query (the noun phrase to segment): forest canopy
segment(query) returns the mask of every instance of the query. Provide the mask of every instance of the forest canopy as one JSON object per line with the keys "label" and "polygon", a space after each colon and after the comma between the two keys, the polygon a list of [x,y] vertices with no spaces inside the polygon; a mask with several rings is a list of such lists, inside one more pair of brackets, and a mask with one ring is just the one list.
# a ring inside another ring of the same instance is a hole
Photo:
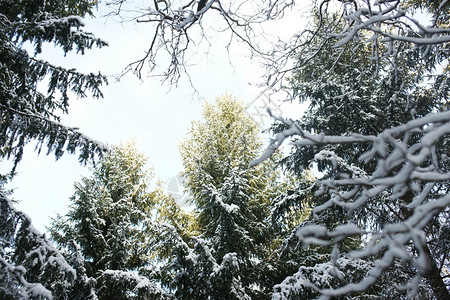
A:
{"label": "forest canopy", "polygon": [[[101,97],[106,77],[100,74],[84,74],[39,60],[22,46],[29,42],[36,54],[42,51],[42,44],[52,42],[66,53],[73,51],[83,54],[93,47],[104,47],[108,43],[83,30],[83,17],[93,14],[98,2],[82,0],[58,1],[25,0],[20,2],[0,0],[0,111],[1,117],[0,156],[20,163],[25,145],[32,141],[58,158],[65,152],[79,152],[79,161],[92,163],[91,175],[76,182],[69,212],[56,218],[49,228],[51,241],[36,230],[27,215],[17,210],[3,189],[0,194],[0,297],[7,299],[420,299],[450,299],[449,257],[450,233],[449,82],[450,2],[444,0],[338,1],[313,0],[308,8],[294,1],[157,1],[142,7],[132,0],[107,1],[111,16],[153,24],[152,41],[141,60],[130,63],[123,73],[132,72],[142,79],[144,67],[152,74],[164,63],[163,79],[175,85],[182,76],[189,76],[188,59],[198,42],[208,43],[209,31],[230,37],[229,52],[238,44],[252,53],[250,63],[260,63],[264,68],[261,84],[266,93],[275,96],[281,93],[290,101],[305,104],[308,108],[303,115],[289,119],[272,112],[271,142],[264,146],[257,124],[247,114],[243,102],[227,94],[204,106],[202,119],[194,123],[179,147],[184,169],[185,188],[194,210],[186,211],[151,178],[144,155],[131,144],[108,147],[61,123],[59,113],[70,113],[68,103],[70,95]],[[282,24],[290,14],[308,21],[289,38],[271,40],[264,30],[271,23]],[[277,150],[289,142],[292,147],[289,153]],[[309,170],[315,165],[320,172],[316,179]],[[44,92],[36,87],[41,82],[49,83]]]}

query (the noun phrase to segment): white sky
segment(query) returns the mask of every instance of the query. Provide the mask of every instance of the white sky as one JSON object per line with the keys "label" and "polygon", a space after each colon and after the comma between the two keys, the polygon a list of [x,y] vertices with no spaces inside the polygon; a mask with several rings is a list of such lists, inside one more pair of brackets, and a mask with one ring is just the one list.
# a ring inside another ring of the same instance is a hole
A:
{"label": "white sky", "polygon": [[[193,88],[183,79],[177,87],[162,86],[158,79],[147,78],[142,82],[130,74],[117,83],[110,77],[109,85],[103,88],[104,98],[99,100],[87,99],[72,99],[68,115],[63,117],[62,123],[69,126],[79,127],[80,131],[92,138],[111,145],[135,139],[139,149],[145,153],[154,169],[155,178],[166,181],[182,170],[177,145],[186,134],[193,120],[201,119],[202,100],[197,96],[193,96]],[[35,146],[31,142],[17,170],[18,175],[7,188],[16,188],[12,198],[21,201],[15,206],[30,216],[35,227],[43,233],[50,222],[50,217],[66,213],[70,197],[73,193],[73,184],[84,176],[90,176],[89,167],[78,164],[77,155],[64,155],[59,161],[55,161],[53,156],[38,155],[32,151]],[[119,74],[127,64],[141,57],[148,46],[152,36],[150,31],[140,24],[127,23],[123,25],[102,19],[86,20],[85,31],[89,31],[109,42],[109,47],[87,51],[85,55],[69,54],[64,58],[61,51],[50,46],[44,48],[41,58],[48,59],[51,63],[68,67],[73,67],[82,72],[101,72],[105,75]],[[258,75],[261,71],[256,64],[243,56],[231,53],[233,67],[229,64],[228,55],[223,45],[215,45],[211,50],[207,59],[196,58],[201,64],[191,71],[192,80],[201,97],[210,101],[227,92],[247,102],[251,101],[261,92],[249,83],[258,83]],[[283,109],[288,104],[283,104],[282,111],[288,112],[299,111],[291,108]]]}

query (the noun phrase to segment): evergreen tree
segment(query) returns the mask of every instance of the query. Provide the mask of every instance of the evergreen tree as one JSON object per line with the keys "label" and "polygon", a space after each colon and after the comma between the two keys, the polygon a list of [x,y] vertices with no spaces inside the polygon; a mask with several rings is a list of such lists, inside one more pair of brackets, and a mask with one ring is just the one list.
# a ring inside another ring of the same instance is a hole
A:
{"label": "evergreen tree", "polygon": [[[185,170],[186,186],[189,193],[193,196],[196,218],[199,234],[194,245],[198,245],[198,239],[202,239],[202,250],[206,246],[210,249],[201,253],[210,253],[210,257],[204,260],[216,266],[210,276],[211,296],[216,299],[242,299],[268,296],[267,287],[259,284],[257,279],[261,260],[269,256],[275,243],[274,234],[270,225],[269,215],[271,202],[285,187],[282,183],[282,177],[273,161],[268,161],[255,168],[249,168],[249,164],[258,154],[261,148],[261,143],[255,122],[245,113],[243,104],[227,95],[216,99],[215,105],[206,103],[204,107],[204,121],[194,122],[187,138],[180,147]],[[177,285],[177,289],[194,289],[197,287]]]}
{"label": "evergreen tree", "polygon": [[[360,234],[355,234],[356,227],[363,232],[370,232],[369,238],[389,228],[389,224],[401,224],[412,220],[419,209],[414,209],[419,197],[426,203],[442,200],[449,187],[447,179],[416,181],[400,174],[400,170],[407,168],[411,158],[400,159],[396,150],[414,153],[422,143],[420,129],[406,131],[407,125],[424,116],[448,109],[448,67],[440,68],[438,64],[448,59],[448,54],[437,46],[418,46],[406,41],[392,41],[390,45],[362,43],[371,37],[365,32],[360,32],[338,48],[333,43],[333,37],[340,37],[339,29],[349,25],[339,16],[318,11],[313,35],[295,54],[298,61],[291,83],[294,93],[301,102],[310,101],[310,106],[303,118],[293,123],[283,120],[275,130],[282,135],[293,129],[300,133],[291,155],[284,159],[285,166],[299,173],[313,161],[317,163],[324,176],[322,185],[315,184],[297,191],[281,200],[277,211],[285,212],[302,205],[303,199],[311,199],[315,208],[310,219],[299,226],[285,242],[283,251],[288,254],[296,251],[310,256],[308,264],[301,264],[306,259],[299,256],[295,258],[299,265],[295,274],[276,286],[275,295],[281,299],[302,298],[314,298],[323,293],[328,296],[345,294],[347,298],[360,297],[383,297],[402,299],[413,295],[425,299],[448,299],[448,293],[444,279],[448,261],[442,253],[448,251],[446,242],[439,245],[433,241],[448,241],[448,207],[430,214],[427,225],[416,232],[428,242],[424,245],[405,233],[405,239],[404,256],[397,256],[391,252],[396,247],[388,241],[381,243],[379,238],[376,242],[380,250],[376,254],[356,256],[370,247]],[[434,147],[435,164],[429,169],[442,173],[448,172],[448,163],[444,153],[448,147],[448,136],[438,134],[439,138]],[[362,180],[379,177],[389,178],[406,181],[402,189],[386,185],[382,193],[360,185]],[[439,19],[442,14],[425,1],[413,1],[402,8],[413,9],[417,5],[426,8]],[[418,276],[414,260],[421,250],[429,268]],[[340,136],[378,137],[373,144],[362,138],[350,143]],[[336,236],[344,224],[356,225],[345,238]],[[310,246],[309,254],[298,248],[307,244],[321,245],[326,247]],[[367,274],[375,274],[379,281],[365,285],[369,280]],[[445,128],[445,122],[429,125],[434,128]],[[430,163],[431,158],[422,159],[422,167]],[[353,291],[365,291],[361,296],[349,293]],[[392,47],[389,54],[384,46]],[[392,260],[385,260],[389,255],[393,255]],[[341,141],[326,142],[334,138]],[[409,257],[411,264],[407,263],[405,257]],[[363,256],[364,260],[353,259]],[[394,140],[401,141],[401,147]]]}
{"label": "evergreen tree", "polygon": [[[44,43],[52,43],[61,48],[64,54],[73,51],[83,53],[94,46],[101,47],[108,44],[90,33],[82,31],[83,24],[82,17],[92,14],[92,10],[98,1],[86,0],[31,0],[17,1],[1,0],[0,6],[0,113],[2,121],[0,125],[0,139],[1,157],[14,158],[15,165],[21,160],[24,146],[33,139],[38,142],[36,149],[40,150],[45,143],[48,149],[47,153],[54,153],[57,159],[66,151],[73,154],[78,148],[80,152],[79,158],[82,163],[104,152],[106,146],[92,140],[73,128],[66,127],[59,123],[61,113],[67,113],[69,108],[69,92],[73,93],[78,97],[85,97],[89,91],[95,97],[102,97],[100,86],[106,82],[106,78],[99,74],[82,74],[73,69],[65,69],[38,58]],[[30,47],[35,51],[32,55],[27,52]],[[46,89],[44,84],[48,79],[48,85]]]}
{"label": "evergreen tree", "polygon": [[[59,123],[61,113],[67,113],[69,106],[69,93],[73,92],[77,97],[85,97],[89,91],[96,97],[102,96],[99,87],[106,82],[106,78],[99,74],[82,74],[73,69],[68,70],[54,65],[38,58],[44,43],[52,43],[61,48],[64,54],[73,51],[84,53],[88,48],[106,46],[105,42],[82,30],[84,16],[92,14],[97,2],[88,0],[49,1],[37,0],[14,1],[2,0],[0,4],[0,118],[0,158],[14,158],[14,167],[10,175],[14,175],[14,169],[22,157],[24,146],[32,140],[38,141],[36,148],[39,152],[43,145],[47,146],[47,153],[54,153],[58,159],[65,150],[71,153],[80,150],[79,160],[84,162],[104,152],[106,147],[83,135],[75,129],[64,126]],[[76,277],[75,271],[51,243],[31,225],[31,221],[24,213],[17,211],[2,188],[0,192],[0,237],[0,270],[1,276],[0,299],[67,299]],[[47,89],[43,84],[48,81]],[[29,49],[35,53],[28,54]]]}
{"label": "evergreen tree", "polygon": [[[351,40],[344,47],[336,48],[331,40],[324,43],[320,38],[316,38],[296,52],[297,67],[290,81],[294,97],[301,103],[309,102],[309,107],[304,116],[298,122],[302,129],[318,134],[335,135],[353,134],[374,135],[385,129],[401,125],[414,118],[422,117],[431,112],[445,109],[449,93],[448,89],[443,88],[448,82],[448,72],[437,72],[438,62],[443,59],[442,53],[429,52],[424,55],[423,49],[407,44],[402,46],[394,57],[390,59],[374,61],[373,56],[382,54],[357,40]],[[312,146],[292,149],[297,152],[283,161],[291,168],[299,172],[309,165],[315,154],[322,150],[334,151],[348,163],[362,167],[359,157],[369,149],[368,144],[362,144]],[[315,17],[315,24],[318,36],[336,36],[336,27],[345,26],[339,22],[339,15],[329,14]],[[325,171],[330,165],[325,161],[318,161],[319,171]],[[316,53],[315,57],[310,57],[310,53]],[[363,33],[361,39],[366,38]]]}
{"label": "evergreen tree", "polygon": [[[75,189],[70,210],[65,216],[59,216],[53,221],[50,230],[52,239],[63,248],[69,257],[82,257],[75,260],[76,265],[81,272],[80,277],[85,281],[78,284],[85,287],[81,291],[88,293],[77,297],[86,297],[92,292],[89,286],[89,281],[95,279],[95,294],[101,299],[159,299],[165,297],[165,293],[157,287],[152,278],[144,276],[146,269],[151,268],[147,226],[151,226],[151,217],[153,205],[159,192],[149,190],[150,173],[144,169],[146,161],[142,153],[138,152],[131,143],[123,146],[115,147],[103,157],[93,169],[93,177],[83,178],[82,182],[75,185]],[[74,298],[81,290],[74,290]]]}

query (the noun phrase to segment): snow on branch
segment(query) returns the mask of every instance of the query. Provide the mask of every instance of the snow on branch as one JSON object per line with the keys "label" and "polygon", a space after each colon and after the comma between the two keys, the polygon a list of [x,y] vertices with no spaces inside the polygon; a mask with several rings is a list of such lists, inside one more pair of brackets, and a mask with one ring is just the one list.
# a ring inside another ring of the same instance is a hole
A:
{"label": "snow on branch", "polygon": [[[437,48],[450,42],[450,30],[446,24],[441,24],[437,21],[439,17],[445,18],[445,11],[448,6],[444,0],[441,4],[442,9],[435,10],[437,12],[427,11],[427,17],[420,16],[420,20],[415,18],[416,9],[413,4],[406,4],[399,0],[393,1],[376,1],[372,3],[369,1],[352,1],[353,6],[347,5],[342,6],[342,14],[346,21],[340,33],[330,35],[339,39],[336,46],[343,46],[353,39],[365,36],[365,40],[372,43],[373,47],[382,51],[389,55],[396,52],[393,48],[398,46],[393,46],[393,42],[410,43],[421,46],[431,45]],[[384,48],[380,45],[384,43],[390,46]],[[430,25],[425,25],[426,21]],[[372,33],[367,35],[368,32]]]}
{"label": "snow on branch", "polygon": [[[381,228],[361,227],[357,224],[350,223],[338,225],[333,231],[322,225],[307,225],[299,228],[296,232],[296,236],[303,245],[333,246],[338,247],[342,241],[357,235],[365,241],[360,248],[348,252],[346,259],[364,260],[371,264],[368,274],[361,281],[344,284],[338,287],[320,287],[313,281],[307,281],[300,271],[293,286],[300,286],[311,288],[327,297],[345,295],[349,293],[363,291],[379,280],[385,270],[390,267],[398,260],[409,263],[415,273],[414,278],[426,277],[435,262],[430,256],[425,229],[440,214],[445,212],[450,204],[450,195],[439,191],[439,186],[448,185],[450,180],[448,149],[439,145],[449,138],[450,130],[450,111],[429,114],[422,118],[410,121],[400,126],[385,130],[376,136],[345,136],[341,137],[321,135],[313,135],[301,129],[299,125],[290,120],[276,118],[289,127],[278,135],[263,155],[252,163],[254,165],[261,162],[273,153],[287,138],[301,137],[293,143],[298,147],[317,145],[349,143],[372,143],[371,149],[359,158],[366,163],[376,161],[376,167],[369,175],[358,168],[350,166],[346,168],[350,174],[333,177],[320,181],[321,188],[316,195],[328,194],[328,200],[313,209],[313,216],[317,220],[331,208],[339,207],[347,211],[350,215],[354,212],[382,203],[398,207],[402,211],[403,217],[385,223]],[[344,162],[331,151],[323,151],[316,155],[316,159],[325,159],[333,161],[335,166]],[[413,295],[418,290],[414,282],[408,282],[407,287]],[[339,254],[334,260],[343,259]]]}
{"label": "snow on branch", "polygon": [[[140,299],[172,299],[157,283],[151,280],[135,271],[111,270],[103,270],[97,280],[101,282],[106,286],[117,288],[121,293],[125,289],[129,291],[127,296],[138,295]],[[116,291],[112,288],[113,290],[103,291],[104,295],[101,295],[107,298],[113,296]]]}
{"label": "snow on branch", "polygon": [[250,166],[256,166],[272,155],[282,145],[285,140],[295,136],[302,138],[294,142],[295,147],[301,147],[314,145],[337,144],[359,143],[364,142],[372,142],[375,140],[375,136],[365,136],[357,134],[353,134],[348,136],[326,136],[322,134],[313,134],[303,129],[291,119],[286,119],[281,117],[275,116],[269,111],[269,113],[274,119],[283,123],[289,127],[289,128],[277,134],[271,142],[264,153],[258,158],[254,160],[250,163]]}
{"label": "snow on branch", "polygon": [[11,201],[2,193],[0,193],[0,209],[2,212],[0,220],[0,236],[2,237],[0,241],[0,275],[3,281],[3,285],[2,294],[14,298],[26,299],[33,298],[52,299],[53,294],[53,290],[59,286],[70,287],[76,278],[76,272],[66,261],[60,252],[40,233],[32,226],[30,218],[23,213],[15,209]]}
{"label": "snow on branch", "polygon": [[[100,156],[109,151],[109,147],[101,142],[93,139],[79,132],[77,128],[66,126],[29,110],[24,112],[0,104],[0,116],[14,120],[6,131],[8,135],[17,138],[8,140],[7,144],[11,150],[6,157],[15,156],[15,166],[22,159],[23,147],[28,139],[32,138],[37,140],[36,150],[40,152],[44,143],[46,144],[48,149],[47,155],[54,151],[57,160],[61,157],[65,150],[69,153],[75,153],[77,149],[80,150],[79,161],[85,164],[88,160],[95,161],[96,156]],[[39,126],[46,130],[37,131],[35,128]]]}

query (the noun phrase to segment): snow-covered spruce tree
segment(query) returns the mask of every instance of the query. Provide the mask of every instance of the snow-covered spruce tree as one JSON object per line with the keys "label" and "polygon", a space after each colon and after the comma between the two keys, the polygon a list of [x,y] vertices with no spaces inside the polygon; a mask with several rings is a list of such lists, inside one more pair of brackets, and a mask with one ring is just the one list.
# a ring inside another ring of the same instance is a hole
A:
{"label": "snow-covered spruce tree", "polygon": [[68,291],[73,284],[77,276],[74,268],[70,266],[59,251],[46,239],[45,235],[38,232],[31,224],[30,218],[23,213],[15,209],[12,202],[4,193],[0,193],[0,298],[5,300],[28,299],[68,299],[69,294]]}
{"label": "snow-covered spruce tree", "polygon": [[[289,81],[295,99],[302,103],[309,102],[309,107],[302,119],[298,121],[300,127],[310,132],[331,135],[339,135],[353,133],[372,135],[378,133],[382,130],[403,124],[411,119],[424,116],[432,111],[445,109],[448,99],[448,70],[442,70],[438,63],[445,59],[443,52],[435,52],[431,49],[422,49],[410,44],[401,45],[393,56],[388,59],[375,61],[373,56],[382,55],[381,50],[374,49],[356,39],[350,41],[342,47],[335,47],[331,36],[336,35],[336,26],[343,27],[343,21],[339,22],[340,15],[324,12],[316,12],[313,28],[317,36],[295,53],[298,65]],[[337,152],[346,161],[358,166],[363,165],[357,158],[371,147],[363,142],[361,144],[323,145],[314,145],[299,149],[294,155],[283,160],[291,169],[301,172],[309,163],[316,153],[323,149]],[[329,165],[326,161],[318,162],[319,171],[325,171]],[[369,38],[365,33],[361,33],[359,39]],[[321,36],[331,37],[325,43]],[[317,53],[313,57],[310,53]]]}
{"label": "snow-covered spruce tree", "polygon": [[[80,150],[79,158],[82,163],[105,151],[105,146],[85,136],[73,128],[66,127],[59,123],[60,115],[69,111],[69,92],[79,97],[85,97],[89,91],[95,97],[102,97],[99,87],[106,82],[106,78],[99,74],[82,74],[73,69],[65,69],[38,58],[44,43],[53,43],[57,47],[61,48],[64,54],[73,51],[83,53],[88,49],[108,45],[104,41],[82,30],[83,24],[82,17],[90,14],[98,1],[88,0],[29,0],[19,1],[1,0],[0,5],[0,114],[2,122],[0,124],[0,140],[1,156],[14,159],[15,165],[21,160],[24,146],[32,140],[38,141],[37,149],[40,151],[43,145],[47,145],[47,153],[54,153],[57,159],[66,151],[70,153]],[[31,48],[34,53],[28,53]]]}
{"label": "snow-covered spruce tree", "polygon": [[[260,152],[262,143],[258,135],[258,128],[253,120],[244,112],[245,106],[235,98],[227,95],[217,98],[215,104],[205,103],[203,114],[204,120],[193,123],[188,136],[180,145],[180,149],[184,166],[185,185],[188,191],[192,195],[195,206],[196,225],[199,233],[194,242],[193,254],[202,256],[209,252],[210,257],[204,261],[218,267],[208,267],[215,271],[201,280],[209,280],[210,296],[225,299],[233,299],[262,298],[267,297],[271,287],[259,283],[258,278],[262,261],[270,256],[276,240],[270,225],[269,215],[271,202],[284,188],[280,174],[273,161],[268,161],[255,168],[249,168],[249,164]],[[175,289],[187,291],[200,287],[198,281],[190,286],[174,281]],[[209,248],[197,254],[195,244],[202,249]]]}
{"label": "snow-covered spruce tree", "polygon": [[[298,63],[291,81],[294,93],[302,101],[310,101],[310,108],[300,121],[280,120],[283,128],[267,153],[271,153],[287,136],[296,139],[294,152],[284,161],[290,169],[300,171],[315,160],[325,177],[315,188],[303,189],[290,197],[296,199],[311,197],[315,206],[311,219],[298,227],[284,245],[307,246],[313,250],[310,263],[302,266],[275,289],[274,299],[330,297],[335,296],[354,298],[361,297],[449,299],[447,275],[449,230],[449,161],[448,157],[450,121],[448,111],[449,85],[447,40],[449,33],[447,29],[435,29],[442,25],[442,15],[448,16],[448,4],[442,2],[438,11],[434,2],[414,1],[407,3],[392,1],[375,6],[368,11],[359,6],[346,6],[346,10],[340,11],[345,17],[326,12],[327,3],[321,6],[312,33],[296,53]],[[400,19],[418,7],[425,9],[430,15],[435,27],[424,28],[420,35],[406,29],[418,25],[417,21],[412,19],[409,25]],[[284,211],[289,211],[289,205],[297,205],[302,202],[286,199]],[[326,255],[317,256],[317,249]]]}
{"label": "snow-covered spruce tree", "polygon": [[58,216],[52,223],[50,230],[51,236],[79,272],[77,276],[83,282],[77,282],[78,288],[71,291],[71,297],[82,299],[92,294],[101,299],[159,299],[167,297],[151,278],[147,278],[141,272],[151,267],[149,257],[148,238],[147,234],[152,212],[153,204],[159,192],[149,190],[150,172],[144,169],[146,161],[143,155],[135,149],[133,143],[124,145],[112,148],[98,163],[93,169],[93,176],[83,178],[81,183],[76,184],[71,206],[69,212],[64,216]]}

